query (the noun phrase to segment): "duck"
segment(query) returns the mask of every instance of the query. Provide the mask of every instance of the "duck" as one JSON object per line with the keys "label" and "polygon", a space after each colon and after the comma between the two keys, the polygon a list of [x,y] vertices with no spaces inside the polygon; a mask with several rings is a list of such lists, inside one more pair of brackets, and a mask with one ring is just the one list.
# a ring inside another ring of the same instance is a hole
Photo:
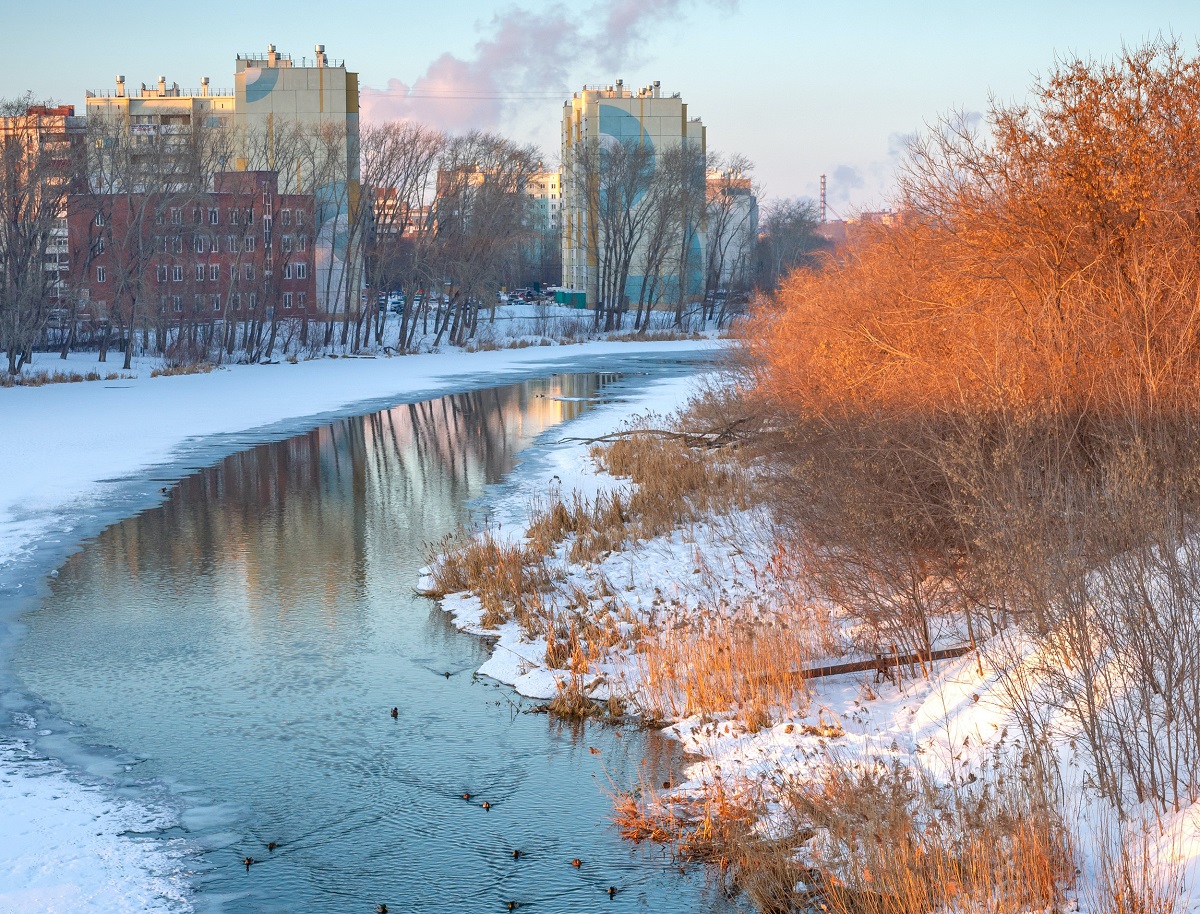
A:
{"label": "duck", "polygon": [[519,902],[515,901],[509,901],[506,906],[508,910],[515,910],[520,906]]}
{"label": "duck", "polygon": [[615,886],[611,886],[606,890],[610,899],[616,895],[618,890]]}
{"label": "duck", "polygon": [[481,808],[485,810],[489,810],[491,808],[491,804],[486,800],[481,803]]}
{"label": "duck", "polygon": [[252,858],[248,856],[242,861],[248,873],[251,865],[257,862]]}
{"label": "duck", "polygon": [[279,847],[278,842],[272,841],[266,844],[267,850],[272,852]]}
{"label": "duck", "polygon": [[462,799],[469,801],[471,799],[472,795],[468,792],[464,792],[462,795]]}
{"label": "duck", "polygon": [[398,707],[393,707],[390,711],[390,716],[394,719],[398,719]]}
{"label": "duck", "polygon": [[513,859],[519,859],[522,854],[521,850],[515,849],[512,852]]}
{"label": "duck", "polygon": [[580,868],[582,865],[582,861],[578,858],[576,858],[571,861],[571,865],[576,868]]}
{"label": "duck", "polygon": [[379,914],[388,914],[388,905],[384,903],[380,903],[376,905],[375,911]]}

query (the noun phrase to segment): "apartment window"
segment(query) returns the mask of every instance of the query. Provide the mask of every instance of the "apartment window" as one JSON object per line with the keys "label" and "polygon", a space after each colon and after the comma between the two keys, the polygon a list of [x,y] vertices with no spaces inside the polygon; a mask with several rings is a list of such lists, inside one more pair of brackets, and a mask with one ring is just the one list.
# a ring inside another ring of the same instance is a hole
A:
{"label": "apartment window", "polygon": [[167,241],[165,236],[154,236],[153,243],[154,250],[158,253],[166,254],[167,249]]}
{"label": "apartment window", "polygon": [[242,298],[240,293],[233,293],[230,297],[231,308],[236,311],[240,311],[242,304]]}
{"label": "apartment window", "polygon": [[203,222],[203,216],[202,211],[197,207],[193,207],[192,220],[194,225],[201,225]]}
{"label": "apartment window", "polygon": [[306,307],[306,293],[302,291],[297,293],[297,297],[296,302],[298,308],[303,309]]}
{"label": "apartment window", "polygon": [[103,212],[97,212],[95,216],[94,223],[97,226],[101,226],[105,225],[105,220]]}
{"label": "apartment window", "polygon": [[172,267],[172,281],[177,282],[181,282],[183,279],[183,269],[181,265],[176,265]]}
{"label": "apartment window", "polygon": [[155,221],[155,225],[163,225],[165,222],[165,213],[160,210],[156,212]]}
{"label": "apartment window", "polygon": [[197,263],[195,266],[195,277],[197,282],[204,282],[206,272],[204,263]]}
{"label": "apartment window", "polygon": [[202,235],[196,235],[194,239],[194,247],[196,253],[206,253],[208,245],[206,237]]}
{"label": "apartment window", "polygon": [[238,266],[235,264],[230,264],[230,278],[231,282],[235,282],[238,278]]}
{"label": "apartment window", "polygon": [[234,235],[227,235],[227,249],[229,253],[237,253],[239,248],[238,245],[238,238]]}
{"label": "apartment window", "polygon": [[249,281],[255,278],[254,264],[245,264],[244,269],[244,278]]}
{"label": "apartment window", "polygon": [[282,235],[281,241],[282,251],[289,254],[292,250],[292,236],[288,235]]}
{"label": "apartment window", "polygon": [[304,211],[299,209],[295,210],[295,221],[297,226],[304,224]]}
{"label": "apartment window", "polygon": [[228,215],[230,225],[239,225],[239,210],[236,208],[230,208]]}
{"label": "apartment window", "polygon": [[166,311],[168,302],[168,296],[164,295],[160,297],[160,313]]}
{"label": "apartment window", "polygon": [[172,304],[174,311],[178,312],[182,312],[182,297],[179,295],[173,295],[172,298]]}
{"label": "apartment window", "polygon": [[176,236],[171,239],[171,249],[173,253],[182,254],[183,250],[183,240],[181,236]]}
{"label": "apartment window", "polygon": [[248,298],[248,308],[253,311],[257,305],[257,292],[250,292]]}
{"label": "apartment window", "polygon": [[209,267],[209,277],[210,281],[219,281],[219,274],[220,266],[217,264],[211,264]]}
{"label": "apartment window", "polygon": [[215,225],[219,224],[219,210],[216,208],[211,208],[208,210],[209,224],[211,225]]}
{"label": "apartment window", "polygon": [[172,208],[170,212],[171,219],[171,223],[177,225],[182,224],[182,216],[180,208]]}
{"label": "apartment window", "polygon": [[296,264],[295,270],[296,278],[301,279],[307,279],[307,263],[301,262]]}
{"label": "apartment window", "polygon": [[96,245],[95,249],[97,253],[103,253],[105,249],[105,240],[103,236],[97,237]]}
{"label": "apartment window", "polygon": [[103,266],[97,266],[96,271],[96,280],[98,283],[102,283],[106,281],[106,268]]}
{"label": "apartment window", "polygon": [[291,210],[285,209],[281,211],[281,224],[288,227],[291,223]]}
{"label": "apartment window", "polygon": [[164,264],[157,265],[157,282],[164,283],[168,280],[168,267]]}
{"label": "apartment window", "polygon": [[306,249],[306,237],[303,235],[299,235],[296,240],[297,244],[297,250],[303,253]]}
{"label": "apartment window", "polygon": [[202,309],[203,303],[203,296],[199,294],[194,295],[193,307],[193,311],[197,313]]}
{"label": "apartment window", "polygon": [[244,220],[243,220],[245,225],[253,225],[253,210],[250,208],[246,208],[243,210]]}
{"label": "apartment window", "polygon": [[219,312],[221,309],[221,300],[220,295],[215,294],[211,296],[211,307],[214,312]]}
{"label": "apartment window", "polygon": [[283,277],[285,280],[289,280],[293,278],[293,264],[289,262],[285,263]]}
{"label": "apartment window", "polygon": [[283,292],[283,307],[286,309],[292,309],[292,292]]}
{"label": "apartment window", "polygon": [[255,249],[255,237],[251,235],[244,236],[244,250],[247,252],[253,252]]}

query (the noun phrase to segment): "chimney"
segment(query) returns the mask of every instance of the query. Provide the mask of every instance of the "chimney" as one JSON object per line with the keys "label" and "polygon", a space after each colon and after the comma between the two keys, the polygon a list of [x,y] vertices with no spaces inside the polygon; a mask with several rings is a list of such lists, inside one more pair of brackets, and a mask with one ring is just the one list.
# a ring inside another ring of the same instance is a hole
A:
{"label": "chimney", "polygon": [[165,96],[166,90],[166,83],[165,76],[160,75],[158,79],[158,89],[160,94]]}
{"label": "chimney", "polygon": [[201,78],[201,97],[208,97],[210,93],[209,88],[209,84],[210,82],[209,77],[205,76]]}
{"label": "chimney", "polygon": [[653,97],[657,98],[660,97],[660,81],[656,79],[653,83]]}
{"label": "chimney", "polygon": [[268,67],[274,68],[277,64],[278,56],[276,51],[276,47],[273,43],[267,45],[267,57]]}
{"label": "chimney", "polygon": [[325,46],[321,44],[314,45],[316,65],[319,68],[327,66],[325,51]]}
{"label": "chimney", "polygon": [[116,97],[122,98],[125,97],[125,75],[116,75]]}

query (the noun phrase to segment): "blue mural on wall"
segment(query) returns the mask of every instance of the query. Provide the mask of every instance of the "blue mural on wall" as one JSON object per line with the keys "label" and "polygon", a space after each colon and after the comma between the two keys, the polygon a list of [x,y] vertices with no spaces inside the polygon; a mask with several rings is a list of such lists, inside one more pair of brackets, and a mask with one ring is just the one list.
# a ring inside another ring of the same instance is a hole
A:
{"label": "blue mural on wall", "polygon": [[279,77],[279,71],[274,68],[248,67],[245,72],[246,101],[250,103],[262,101],[274,90]]}

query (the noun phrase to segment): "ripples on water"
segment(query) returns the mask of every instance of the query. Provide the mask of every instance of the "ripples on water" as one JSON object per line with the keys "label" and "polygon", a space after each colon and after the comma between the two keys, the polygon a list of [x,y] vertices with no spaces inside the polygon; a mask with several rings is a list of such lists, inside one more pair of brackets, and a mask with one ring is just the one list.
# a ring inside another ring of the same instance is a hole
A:
{"label": "ripples on water", "polygon": [[512,469],[516,455],[545,430],[582,412],[596,395],[625,383],[610,374],[562,376],[395,408],[245,451],[182,481],[162,506],[114,526],[66,562],[41,608],[32,613],[13,667],[51,713],[87,724],[86,739],[130,752],[131,788],[166,782],[183,805],[186,833],[201,849],[196,906],[204,912],[370,912],[381,901],[394,911],[453,912],[504,911],[511,899],[536,912],[728,910],[698,873],[683,875],[657,852],[622,845],[609,823],[608,785],[661,780],[677,765],[672,746],[653,734],[596,725],[576,729],[534,714],[509,690],[471,675],[487,656],[486,643],[455,631],[436,605],[412,593],[425,548],[468,517],[468,503]]}

